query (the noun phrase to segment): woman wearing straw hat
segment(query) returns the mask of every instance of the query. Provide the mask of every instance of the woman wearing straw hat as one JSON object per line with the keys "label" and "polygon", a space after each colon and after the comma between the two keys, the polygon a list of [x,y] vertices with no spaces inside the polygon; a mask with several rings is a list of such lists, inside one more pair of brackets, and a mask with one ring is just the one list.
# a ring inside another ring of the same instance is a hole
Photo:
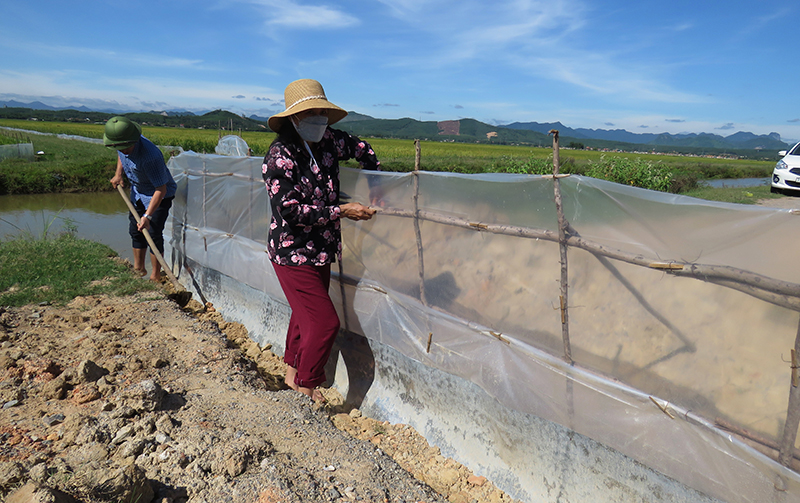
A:
{"label": "woman wearing straw hat", "polygon": [[328,127],[348,115],[345,110],[328,101],[320,83],[308,78],[290,83],[285,90],[285,111],[269,117],[268,124],[278,135],[271,145],[262,165],[263,176],[269,195],[272,213],[267,251],[292,311],[286,341],[284,360],[288,366],[285,384],[317,401],[323,400],[322,394],[315,388],[326,381],[324,369],[340,326],[339,319],[328,293],[331,263],[341,256],[340,222],[343,217],[355,220],[367,220],[373,217],[375,210],[358,202],[339,203],[339,160],[357,159],[363,169],[379,170],[381,166],[370,145],[347,133]]}

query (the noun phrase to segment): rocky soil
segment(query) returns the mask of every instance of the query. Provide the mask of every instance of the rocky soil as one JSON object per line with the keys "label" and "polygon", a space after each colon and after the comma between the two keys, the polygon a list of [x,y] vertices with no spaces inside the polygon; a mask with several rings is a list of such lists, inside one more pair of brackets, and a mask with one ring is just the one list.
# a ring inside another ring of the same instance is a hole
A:
{"label": "rocky soil", "polygon": [[278,356],[250,341],[243,325],[226,322],[220,314],[192,300],[184,309],[159,293],[123,298],[81,297],[64,306],[38,305],[0,310],[0,500],[16,503],[50,502],[201,503],[241,502],[264,503],[321,501],[344,502],[499,502],[514,501],[485,479],[442,455],[410,427],[379,422],[342,406],[341,396],[333,390],[324,390],[328,403],[322,407],[282,385],[285,367]]}

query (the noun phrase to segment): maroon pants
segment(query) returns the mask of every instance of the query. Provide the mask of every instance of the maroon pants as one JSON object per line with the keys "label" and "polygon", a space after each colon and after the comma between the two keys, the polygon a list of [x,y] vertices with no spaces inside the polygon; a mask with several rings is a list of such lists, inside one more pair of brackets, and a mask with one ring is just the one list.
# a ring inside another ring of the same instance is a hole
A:
{"label": "maroon pants", "polygon": [[274,269],[292,311],[286,340],[284,362],[298,370],[294,383],[302,387],[313,388],[326,381],[324,369],[340,327],[340,322],[328,292],[330,281],[330,264],[323,266],[304,265],[296,266],[283,266],[273,263]]}

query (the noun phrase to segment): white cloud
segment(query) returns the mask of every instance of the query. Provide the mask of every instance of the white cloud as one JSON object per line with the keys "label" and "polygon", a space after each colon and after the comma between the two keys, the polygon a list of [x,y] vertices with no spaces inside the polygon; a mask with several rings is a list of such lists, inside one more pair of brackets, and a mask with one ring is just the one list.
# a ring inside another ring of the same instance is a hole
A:
{"label": "white cloud", "polygon": [[303,4],[292,0],[239,0],[258,7],[268,26],[277,26],[296,29],[303,28],[336,29],[347,28],[360,25],[359,19],[341,10],[324,5]]}
{"label": "white cloud", "polygon": [[18,43],[14,41],[2,40],[2,46],[10,50],[18,51],[42,58],[57,58],[63,61],[79,59],[89,60],[93,62],[104,61],[135,63],[141,66],[150,67],[179,69],[198,68],[202,66],[204,60],[190,59],[158,54],[128,52],[122,53],[116,51],[86,47],[63,45],[52,45],[34,42]]}
{"label": "white cloud", "polygon": [[[69,96],[91,96],[93,100],[118,103],[136,109],[140,108],[151,109],[150,104],[156,102],[164,104],[164,108],[186,108],[191,110],[215,108],[237,109],[248,106],[261,107],[263,100],[268,99],[278,102],[283,98],[282,92],[258,86],[250,86],[233,83],[173,79],[162,77],[142,77],[132,76],[120,77],[113,75],[79,72],[66,72],[58,71],[27,73],[0,70],[0,79],[5,93],[31,97],[38,96],[60,97]],[[74,98],[72,103],[84,103],[91,101],[83,98]],[[246,96],[252,98],[231,98],[237,96]],[[145,97],[145,102],[137,97]],[[151,97],[158,97],[154,101]]]}

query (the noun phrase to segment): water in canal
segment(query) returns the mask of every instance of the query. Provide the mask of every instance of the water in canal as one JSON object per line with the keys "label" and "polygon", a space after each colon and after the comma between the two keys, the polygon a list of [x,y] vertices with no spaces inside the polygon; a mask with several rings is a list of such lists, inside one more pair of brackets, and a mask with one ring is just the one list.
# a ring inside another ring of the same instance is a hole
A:
{"label": "water in canal", "polygon": [[131,241],[128,232],[127,207],[117,191],[98,193],[14,195],[0,195],[0,240],[26,233],[41,238],[46,228],[49,236],[54,236],[73,226],[77,229],[77,237],[103,243],[115,250],[119,255],[132,261]]}

